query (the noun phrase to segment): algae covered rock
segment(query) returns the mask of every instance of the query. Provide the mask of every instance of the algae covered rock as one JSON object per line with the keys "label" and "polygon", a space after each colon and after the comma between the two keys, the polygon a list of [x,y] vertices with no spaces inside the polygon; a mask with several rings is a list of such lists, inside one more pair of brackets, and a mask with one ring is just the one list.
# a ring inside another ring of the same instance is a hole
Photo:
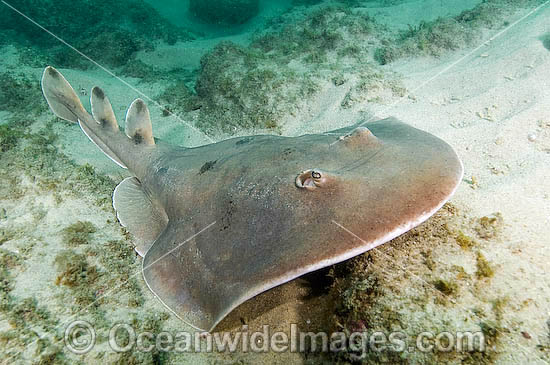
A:
{"label": "algae covered rock", "polygon": [[195,87],[201,106],[197,126],[203,130],[211,131],[216,130],[227,133],[232,133],[244,129],[268,129],[278,131],[280,118],[299,106],[300,101],[306,99],[317,91],[317,86],[311,78],[294,71],[270,59],[258,49],[243,47],[224,40],[202,58],[200,74]]}
{"label": "algae covered rock", "polygon": [[189,11],[198,18],[209,23],[218,24],[228,24],[233,25],[238,24],[242,24],[254,17],[259,12],[259,0],[212,0],[208,1],[200,0],[190,0]]}

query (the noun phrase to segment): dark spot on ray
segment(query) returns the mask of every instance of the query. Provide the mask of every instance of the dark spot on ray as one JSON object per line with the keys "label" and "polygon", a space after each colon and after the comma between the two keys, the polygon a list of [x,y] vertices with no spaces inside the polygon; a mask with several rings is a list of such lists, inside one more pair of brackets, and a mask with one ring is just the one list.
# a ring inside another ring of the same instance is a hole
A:
{"label": "dark spot on ray", "polygon": [[49,75],[54,78],[56,78],[60,75],[59,74],[56,70],[52,68],[48,68]]}
{"label": "dark spot on ray", "polygon": [[246,144],[250,142],[251,140],[251,138],[247,137],[244,138],[239,140],[234,144],[239,145]]}
{"label": "dark spot on ray", "polygon": [[282,153],[282,157],[286,162],[286,158],[291,154],[296,151],[294,150],[296,149],[290,148],[285,148]]}
{"label": "dark spot on ray", "polygon": [[94,96],[98,98],[99,99],[104,99],[105,97],[104,92],[99,87],[95,87],[94,86],[93,91]]}
{"label": "dark spot on ray", "polygon": [[136,103],[137,112],[140,113],[142,113],[143,112],[145,108],[145,103],[141,100]]}
{"label": "dark spot on ray", "polygon": [[225,210],[225,214],[222,218],[222,223],[219,230],[222,231],[227,229],[230,228],[232,220],[233,215],[236,208],[233,201],[229,200],[224,203],[221,203],[224,205],[223,209]]}
{"label": "dark spot on ray", "polygon": [[100,119],[100,123],[102,126],[106,126],[108,123],[107,119],[103,118]]}
{"label": "dark spot on ray", "polygon": [[164,174],[169,170],[165,167],[162,167],[157,170],[158,174]]}
{"label": "dark spot on ray", "polygon": [[143,136],[138,133],[137,133],[133,136],[133,140],[136,145],[141,143],[143,140]]}
{"label": "dark spot on ray", "polygon": [[207,171],[211,170],[214,166],[216,164],[217,160],[213,160],[215,161],[209,161],[204,164],[200,169],[199,174],[200,175],[206,172]]}

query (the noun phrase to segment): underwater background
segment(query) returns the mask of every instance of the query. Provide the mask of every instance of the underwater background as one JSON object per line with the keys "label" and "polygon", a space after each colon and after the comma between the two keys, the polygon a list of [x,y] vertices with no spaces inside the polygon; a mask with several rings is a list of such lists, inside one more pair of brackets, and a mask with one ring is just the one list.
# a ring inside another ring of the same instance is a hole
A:
{"label": "underwater background", "polygon": [[[130,363],[179,364],[318,364],[322,363],[453,364],[546,364],[550,362],[550,83],[550,8],[546,0],[220,0],[204,1],[0,0],[0,364]],[[441,138],[455,148],[464,163],[465,177],[455,196],[436,215],[417,228],[365,254],[275,288],[241,305],[217,326],[217,331],[261,330],[265,324],[273,331],[289,332],[292,322],[305,332],[403,331],[412,337],[422,332],[482,331],[486,345],[485,351],[370,351],[359,356],[353,350],[320,352],[311,347],[305,352],[257,352],[238,349],[234,352],[114,351],[109,346],[108,330],[118,323],[130,324],[137,332],[194,331],[171,314],[149,291],[141,276],[141,258],[134,252],[131,235],[119,225],[111,203],[112,190],[128,174],[110,161],[76,127],[53,116],[42,96],[39,80],[45,66],[52,65],[66,76],[89,111],[89,90],[97,84],[108,94],[118,120],[122,122],[128,105],[139,96],[149,105],[155,137],[185,147],[199,146],[235,136],[265,134],[290,136],[325,132],[359,122],[392,116]],[[77,319],[93,324],[97,337],[93,349],[82,355],[70,351],[65,344],[65,329]]]}

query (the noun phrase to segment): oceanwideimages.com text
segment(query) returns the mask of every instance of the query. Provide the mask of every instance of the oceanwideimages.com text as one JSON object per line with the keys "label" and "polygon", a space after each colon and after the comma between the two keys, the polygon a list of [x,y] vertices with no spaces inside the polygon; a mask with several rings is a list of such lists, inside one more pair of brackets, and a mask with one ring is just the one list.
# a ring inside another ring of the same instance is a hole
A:
{"label": "oceanwideimages.com text", "polygon": [[[173,352],[272,352],[276,353],[289,352],[339,352],[344,351],[359,359],[371,352],[459,352],[483,352],[485,348],[485,338],[481,331],[442,332],[436,333],[426,331],[413,336],[401,331],[386,332],[382,331],[340,332],[319,332],[303,331],[295,324],[291,324],[287,331],[272,331],[269,325],[264,325],[261,330],[251,331],[245,324],[238,331],[209,333],[200,331],[194,332],[180,331],[176,332],[164,331],[156,333],[146,331],[138,332],[130,324],[118,323],[109,329],[107,336],[110,349],[115,352],[148,352],[152,351]],[[66,347],[75,354],[82,354],[89,352],[96,343],[96,331],[87,321],[74,321],[67,327],[64,338]]]}

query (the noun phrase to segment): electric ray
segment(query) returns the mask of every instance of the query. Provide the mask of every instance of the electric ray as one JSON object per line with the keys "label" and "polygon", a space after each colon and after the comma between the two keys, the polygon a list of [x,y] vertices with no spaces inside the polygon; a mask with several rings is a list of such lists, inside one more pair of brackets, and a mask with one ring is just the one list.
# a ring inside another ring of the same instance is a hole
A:
{"label": "electric ray", "polygon": [[66,79],[54,68],[46,67],[42,80],[43,93],[52,111],[60,118],[78,123],[86,135],[113,161],[130,171],[133,176],[122,181],[113,192],[113,204],[119,220],[135,237],[136,250],[143,258],[143,276],[150,289],[174,314],[195,328],[211,331],[232,309],[253,296],[304,274],[353,257],[386,242],[420,224],[433,214],[451,197],[462,177],[463,167],[454,150],[439,138],[391,118],[335,130],[329,133],[287,137],[267,135],[234,138],[195,148],[172,146],[154,139],[148,108],[141,99],[136,99],[127,110],[124,133],[120,131],[109,100],[100,88],[94,87],[91,92],[91,115],[86,111]]}

